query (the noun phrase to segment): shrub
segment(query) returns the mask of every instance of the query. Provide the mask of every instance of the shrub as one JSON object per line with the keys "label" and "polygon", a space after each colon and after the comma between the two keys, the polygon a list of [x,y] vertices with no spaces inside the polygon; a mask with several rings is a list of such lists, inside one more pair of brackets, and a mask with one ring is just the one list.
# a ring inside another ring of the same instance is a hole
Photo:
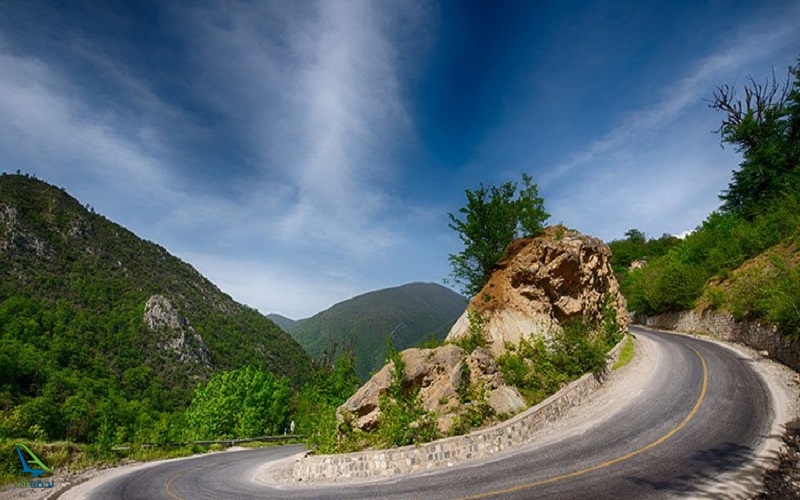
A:
{"label": "shrub", "polygon": [[498,359],[505,382],[518,388],[530,405],[535,404],[555,392],[564,384],[588,372],[598,375],[605,367],[605,354],[618,340],[620,334],[618,328],[613,329],[610,314],[605,327],[599,328],[586,322],[576,321],[565,324],[561,330],[548,339],[540,337],[522,340],[515,350],[509,350]]}
{"label": "shrub", "polygon": [[389,358],[392,364],[391,373],[391,381],[388,389],[388,393],[380,398],[380,406],[381,414],[379,423],[378,436],[382,444],[391,447],[396,447],[427,442],[438,438],[439,434],[434,414],[423,409],[420,397],[420,388],[415,386],[406,386],[404,372],[405,364],[400,354],[389,344]]}
{"label": "shrub", "polygon": [[463,360],[460,369],[460,379],[457,391],[460,403],[465,406],[455,418],[450,429],[450,435],[459,435],[467,433],[473,428],[477,428],[483,426],[490,419],[495,416],[494,410],[488,403],[488,391],[484,384],[480,383],[476,384],[471,383],[471,374],[467,362]]}
{"label": "shrub", "polygon": [[800,266],[796,265],[790,269],[784,266],[778,269],[778,274],[768,289],[764,302],[759,305],[767,320],[777,325],[779,331],[790,340],[797,340],[800,336]]}
{"label": "shrub", "polygon": [[460,347],[471,354],[477,347],[485,347],[487,343],[485,336],[485,329],[486,319],[477,311],[471,309],[467,311],[469,324],[467,335],[454,340],[454,344]]}

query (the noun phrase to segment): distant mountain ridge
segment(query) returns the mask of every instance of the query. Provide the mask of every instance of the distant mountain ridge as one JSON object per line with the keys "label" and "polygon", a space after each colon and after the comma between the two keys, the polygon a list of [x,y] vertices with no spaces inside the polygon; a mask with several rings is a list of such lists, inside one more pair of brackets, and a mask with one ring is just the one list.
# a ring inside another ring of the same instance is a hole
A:
{"label": "distant mountain ridge", "polygon": [[[400,350],[417,345],[432,337],[442,340],[466,307],[466,298],[439,284],[417,282],[366,293],[342,302],[309,318],[286,323],[285,329],[312,357],[319,358],[325,350],[352,348],[356,357],[356,369],[359,377],[366,380],[371,373],[383,366],[387,355],[386,342],[390,337],[394,348]],[[281,318],[272,317],[277,323]]]}
{"label": "distant mountain ridge", "polygon": [[184,409],[195,386],[217,372],[253,365],[300,385],[307,375],[310,358],[292,338],[256,310],[235,302],[188,264],[169,254],[163,247],[141,239],[128,230],[88,210],[63,190],[25,175],[0,175],[0,435],[25,436],[30,425],[37,425],[44,438],[92,441],[101,430],[99,424],[104,418],[128,429],[152,429],[158,416]]}
{"label": "distant mountain ridge", "polygon": [[276,313],[270,313],[265,316],[276,324],[283,330],[287,332],[293,327],[294,327],[297,321],[281,315]]}

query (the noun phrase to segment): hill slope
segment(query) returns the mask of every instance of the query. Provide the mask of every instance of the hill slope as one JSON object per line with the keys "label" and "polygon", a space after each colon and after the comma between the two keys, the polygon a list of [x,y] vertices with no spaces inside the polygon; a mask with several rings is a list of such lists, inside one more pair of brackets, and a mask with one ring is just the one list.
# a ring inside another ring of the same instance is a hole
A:
{"label": "hill slope", "polygon": [[28,435],[47,439],[96,440],[104,421],[113,422],[132,433],[152,429],[155,420],[185,407],[196,384],[216,372],[251,364],[300,383],[310,360],[301,347],[276,325],[253,309],[237,303],[192,268],[158,245],[142,240],[123,227],[85,209],[63,190],[26,176],[4,175],[0,178],[0,437]]}
{"label": "hill slope", "polygon": [[800,230],[791,237],[748,260],[725,276],[712,278],[705,285],[701,296],[696,302],[695,309],[701,312],[705,310],[722,310],[730,313],[738,320],[755,320],[774,325],[779,333],[787,339],[796,340],[800,337],[800,312],[798,308],[800,296]]}
{"label": "hill slope", "polygon": [[286,317],[279,314],[272,313],[265,316],[276,324],[282,329],[287,332],[298,322]]}
{"label": "hill slope", "polygon": [[395,348],[400,350],[417,345],[433,336],[440,340],[445,337],[450,328],[466,307],[466,298],[443,286],[431,283],[412,283],[400,286],[367,293],[340,303],[312,317],[295,322],[288,331],[313,357],[320,357],[324,350],[351,346],[356,356],[356,371],[363,380],[384,364],[386,357],[386,338],[390,337]]}

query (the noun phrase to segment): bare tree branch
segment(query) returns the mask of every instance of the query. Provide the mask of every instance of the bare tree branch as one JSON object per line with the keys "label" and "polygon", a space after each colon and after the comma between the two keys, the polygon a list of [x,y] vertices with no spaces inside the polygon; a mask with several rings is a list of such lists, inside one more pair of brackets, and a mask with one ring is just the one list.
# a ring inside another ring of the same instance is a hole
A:
{"label": "bare tree branch", "polygon": [[773,108],[784,106],[788,98],[791,87],[791,75],[787,74],[786,81],[781,84],[777,79],[773,68],[771,77],[766,77],[763,84],[756,81],[752,76],[748,75],[747,82],[744,87],[744,99],[737,99],[735,86],[725,84],[717,86],[713,93],[712,99],[708,101],[711,108],[716,110],[723,111],[726,115],[719,128],[713,132],[724,133],[728,130],[738,127],[746,117],[751,116],[759,123],[763,120],[767,111]]}

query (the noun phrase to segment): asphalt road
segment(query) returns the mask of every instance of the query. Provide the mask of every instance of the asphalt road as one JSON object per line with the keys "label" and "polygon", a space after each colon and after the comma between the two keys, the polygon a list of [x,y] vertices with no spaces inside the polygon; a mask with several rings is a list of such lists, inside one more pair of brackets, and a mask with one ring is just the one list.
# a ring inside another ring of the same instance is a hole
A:
{"label": "asphalt road", "polygon": [[272,487],[253,480],[257,470],[267,461],[285,458],[303,450],[299,445],[206,455],[186,460],[164,463],[104,482],[91,490],[90,498],[148,499],[304,498],[413,498],[436,499],[472,498],[633,499],[696,496],[723,473],[738,469],[753,458],[753,453],[768,433],[772,417],[768,391],[760,377],[749,367],[749,361],[718,345],[687,337],[633,329],[635,333],[655,341],[659,352],[658,372],[641,393],[621,404],[614,416],[579,434],[487,461],[382,482],[342,486]]}

